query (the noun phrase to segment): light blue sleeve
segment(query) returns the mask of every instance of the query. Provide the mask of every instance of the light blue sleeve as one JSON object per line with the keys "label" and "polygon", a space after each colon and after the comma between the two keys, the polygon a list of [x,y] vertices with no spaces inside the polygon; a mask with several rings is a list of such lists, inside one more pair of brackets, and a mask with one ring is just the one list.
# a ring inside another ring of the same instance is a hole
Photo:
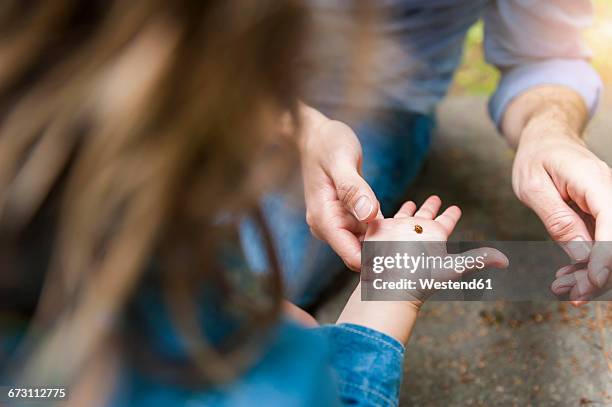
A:
{"label": "light blue sleeve", "polygon": [[490,2],[484,14],[485,26],[485,56],[487,61],[497,67],[501,73],[501,78],[496,91],[489,101],[489,112],[495,123],[499,126],[503,114],[510,101],[529,88],[540,85],[563,85],[581,94],[592,116],[596,109],[602,88],[601,79],[589,63],[590,53],[581,35],[581,31],[590,25],[592,18],[592,6],[589,0],[500,0]]}

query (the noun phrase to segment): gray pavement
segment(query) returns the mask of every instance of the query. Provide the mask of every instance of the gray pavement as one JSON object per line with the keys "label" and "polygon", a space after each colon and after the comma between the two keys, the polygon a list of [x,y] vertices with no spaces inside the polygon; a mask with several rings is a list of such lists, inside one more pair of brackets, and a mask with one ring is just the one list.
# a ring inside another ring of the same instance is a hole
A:
{"label": "gray pavement", "polygon": [[[425,304],[407,351],[404,382],[401,394],[401,406],[612,406],[612,303],[593,303],[578,310],[564,303],[507,302],[462,303],[455,302]],[[545,240],[547,236],[538,219],[514,197],[510,182],[512,154],[488,120],[486,114],[486,99],[478,97],[452,97],[439,110],[439,127],[430,159],[418,180],[409,192],[409,198],[420,202],[433,193],[440,195],[444,202],[458,204],[465,214],[453,237],[457,240]],[[607,98],[588,131],[588,144],[612,166],[612,98]],[[354,278],[319,310],[317,317],[322,322],[334,322],[356,281]],[[603,352],[608,353],[608,363]]]}

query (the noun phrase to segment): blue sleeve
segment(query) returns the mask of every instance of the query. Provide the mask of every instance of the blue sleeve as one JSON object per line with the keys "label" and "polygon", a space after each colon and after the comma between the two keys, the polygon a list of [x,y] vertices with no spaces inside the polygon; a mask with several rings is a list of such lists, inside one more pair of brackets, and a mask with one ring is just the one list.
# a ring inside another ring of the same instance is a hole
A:
{"label": "blue sleeve", "polygon": [[350,324],[340,324],[323,326],[315,329],[322,335],[326,336],[329,345],[331,358],[331,366],[337,377],[341,401],[346,405],[367,406],[398,406],[399,392],[403,371],[404,347],[396,340],[382,333],[362,326]]}
{"label": "blue sleeve", "polygon": [[501,79],[497,89],[489,103],[489,113],[498,127],[506,107],[518,95],[530,88],[541,85],[560,85],[568,87],[581,95],[591,114],[595,111],[603,85],[598,75],[588,62],[590,53],[581,35],[581,31],[591,24],[592,16],[592,6],[589,0],[560,0],[540,1],[518,0],[491,1],[484,14],[485,26],[485,56],[488,62],[496,66],[501,72]]}

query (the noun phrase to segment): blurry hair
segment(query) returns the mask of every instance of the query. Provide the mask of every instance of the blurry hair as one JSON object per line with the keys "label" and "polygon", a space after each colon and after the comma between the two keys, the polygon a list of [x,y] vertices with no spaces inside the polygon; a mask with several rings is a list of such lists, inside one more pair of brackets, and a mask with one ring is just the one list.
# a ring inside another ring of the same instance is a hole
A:
{"label": "blurry hair", "polygon": [[[222,213],[230,215],[254,208],[263,184],[288,160],[271,160],[270,145],[278,118],[283,112],[295,112],[299,81],[294,67],[306,29],[305,11],[294,1],[158,1],[154,0],[95,2],[59,0],[34,2],[5,2],[0,10],[2,28],[0,85],[3,119],[0,134],[0,223],[3,247],[13,247],[13,257],[24,257],[32,247],[24,247],[25,230],[36,226],[39,213],[56,220],[50,236],[44,236],[45,244],[53,245],[45,283],[38,306],[36,329],[45,333],[43,342],[31,356],[31,371],[69,380],[107,335],[113,318],[134,288],[154,251],[159,253],[161,267],[172,276],[166,289],[186,291],[200,279],[212,276],[215,241],[224,238],[212,229]],[[274,318],[279,309],[280,286],[277,268],[271,272],[271,301],[250,303],[251,324],[244,329],[265,328]],[[223,370],[210,363],[217,375]],[[182,294],[170,296],[187,300]]]}
{"label": "blurry hair", "polygon": [[[261,193],[283,180],[296,156],[290,138],[278,137],[280,115],[289,115],[298,130],[296,107],[301,91],[305,45],[310,21],[308,12],[298,1],[184,0],[87,1],[55,0],[24,2],[16,0],[0,4],[0,115],[0,259],[8,268],[2,272],[28,276],[26,262],[34,245],[49,253],[41,257],[46,270],[32,330],[41,340],[27,346],[29,363],[23,377],[53,377],[56,382],[69,381],[110,336],[114,319],[129,298],[153,257],[158,260],[179,331],[188,336],[195,374],[210,380],[230,378],[253,351],[248,339],[277,320],[282,285],[268,233],[264,233],[271,269],[256,295],[231,295],[232,286],[215,260],[219,242],[231,235],[241,214],[248,213],[261,220],[256,208]],[[187,310],[195,307],[197,281],[217,278],[248,316],[232,343],[241,344],[220,355],[208,344]]]}

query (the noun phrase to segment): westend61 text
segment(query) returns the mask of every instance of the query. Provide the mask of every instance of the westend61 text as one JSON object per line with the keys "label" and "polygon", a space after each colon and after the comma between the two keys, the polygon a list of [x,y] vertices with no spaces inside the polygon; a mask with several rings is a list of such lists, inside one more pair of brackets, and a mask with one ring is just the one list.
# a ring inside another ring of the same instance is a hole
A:
{"label": "westend61 text", "polygon": [[373,288],[377,290],[414,290],[418,289],[425,290],[492,290],[493,288],[491,279],[476,279],[469,281],[438,281],[429,277],[428,279],[417,279],[419,280],[401,279],[398,281],[385,281],[382,279],[375,279],[372,283]]}

